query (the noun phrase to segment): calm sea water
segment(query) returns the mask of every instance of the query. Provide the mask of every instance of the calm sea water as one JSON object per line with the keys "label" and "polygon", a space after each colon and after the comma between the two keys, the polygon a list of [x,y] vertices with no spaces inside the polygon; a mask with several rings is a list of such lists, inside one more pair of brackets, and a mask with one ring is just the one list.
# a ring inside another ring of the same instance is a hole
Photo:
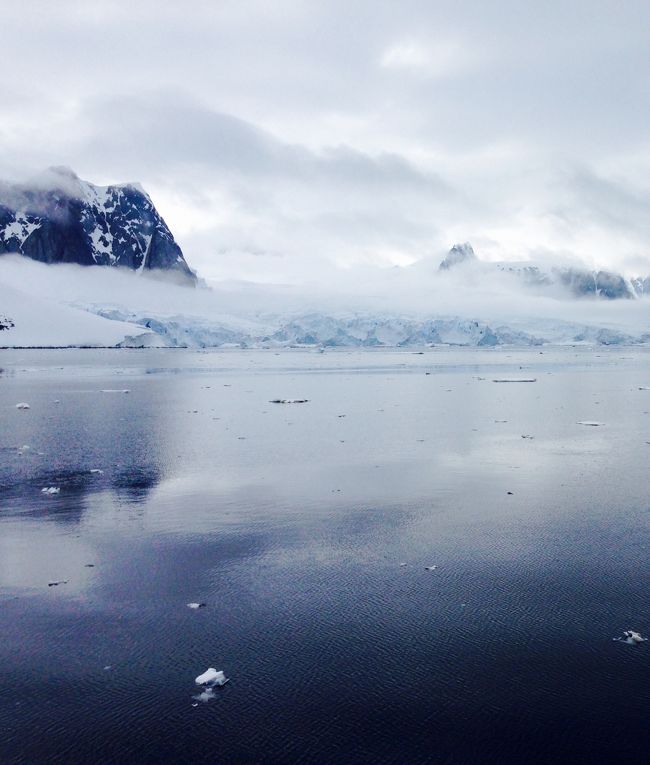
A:
{"label": "calm sea water", "polygon": [[[421,355],[409,352],[189,351],[3,351],[0,360],[0,763],[647,763],[650,759],[650,643],[634,647],[611,640],[630,627],[650,636],[650,389],[650,352],[638,349],[572,350],[427,350]],[[232,678],[208,703],[197,702],[194,678],[211,666]],[[536,377],[536,383],[496,384],[494,377]],[[306,404],[271,404],[274,398],[308,398]],[[207,603],[200,611],[186,608],[191,600]],[[41,493],[48,485],[60,488],[58,496]]]}

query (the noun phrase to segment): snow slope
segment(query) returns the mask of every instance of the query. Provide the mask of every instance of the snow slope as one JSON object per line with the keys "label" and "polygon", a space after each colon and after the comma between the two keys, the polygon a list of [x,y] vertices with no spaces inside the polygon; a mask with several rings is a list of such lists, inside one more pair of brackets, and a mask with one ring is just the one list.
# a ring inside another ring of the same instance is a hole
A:
{"label": "snow slope", "polygon": [[139,326],[121,321],[111,321],[84,311],[58,304],[52,301],[34,296],[0,283],[0,328],[0,347],[54,347],[77,346],[120,346],[136,347],[153,342],[154,336]]}

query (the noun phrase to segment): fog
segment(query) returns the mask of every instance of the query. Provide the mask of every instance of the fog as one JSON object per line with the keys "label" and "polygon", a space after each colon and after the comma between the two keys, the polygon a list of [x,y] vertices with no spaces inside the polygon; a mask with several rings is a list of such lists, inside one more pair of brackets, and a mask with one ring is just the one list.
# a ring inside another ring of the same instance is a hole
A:
{"label": "fog", "polygon": [[197,288],[177,286],[166,281],[164,275],[143,276],[125,270],[67,265],[47,266],[19,256],[3,256],[0,260],[0,282],[31,295],[75,306],[113,307],[140,315],[191,317],[235,327],[271,324],[309,313],[321,313],[326,315],[399,316],[414,318],[455,317],[505,323],[511,326],[533,326],[539,322],[565,321],[640,333],[650,331],[650,298],[612,300],[574,297],[560,287],[528,289],[515,275],[496,272],[480,265],[440,272],[436,259],[405,268],[360,268],[348,270],[344,275],[332,268],[328,279],[306,285],[264,285],[235,281],[201,285]]}

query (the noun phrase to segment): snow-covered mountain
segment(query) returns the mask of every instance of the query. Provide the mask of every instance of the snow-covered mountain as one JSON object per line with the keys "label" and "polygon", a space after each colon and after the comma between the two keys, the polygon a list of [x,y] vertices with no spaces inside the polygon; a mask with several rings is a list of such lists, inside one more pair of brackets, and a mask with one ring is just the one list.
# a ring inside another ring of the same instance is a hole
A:
{"label": "snow-covered mountain", "polygon": [[15,253],[49,264],[66,263],[122,267],[140,272],[155,270],[164,271],[187,283],[194,283],[197,278],[187,264],[172,234],[145,191],[137,183],[99,187],[82,180],[70,169],[55,166],[29,184],[20,185],[0,184],[0,254]]}
{"label": "snow-covered mountain", "polygon": [[137,325],[121,321],[111,321],[96,315],[46,299],[33,296],[0,282],[0,348],[23,347],[143,347],[149,345],[165,345],[164,341],[149,330]]}
{"label": "snow-covered mountain", "polygon": [[476,255],[470,242],[454,245],[439,265],[439,271],[444,272],[451,269],[478,272],[498,272],[514,276],[525,286],[540,290],[555,286],[565,288],[574,297],[594,297],[612,300],[619,299],[630,299],[650,294],[650,277],[640,277],[629,279],[617,273],[601,270],[593,270],[577,267],[558,265],[548,266],[524,261],[508,262],[489,262],[480,260]]}

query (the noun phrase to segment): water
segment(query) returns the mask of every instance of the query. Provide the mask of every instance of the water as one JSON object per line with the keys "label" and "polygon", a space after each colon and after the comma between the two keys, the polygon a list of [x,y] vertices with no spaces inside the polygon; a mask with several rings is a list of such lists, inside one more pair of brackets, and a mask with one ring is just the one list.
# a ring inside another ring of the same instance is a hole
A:
{"label": "water", "polygon": [[[650,457],[650,390],[650,352],[621,348],[600,350],[449,350],[360,352],[2,351],[0,378],[0,763],[506,763],[647,762],[649,749],[650,643],[634,648],[611,640],[630,627],[650,635],[648,462]],[[196,707],[194,678],[209,667],[223,670],[232,681]],[[537,377],[536,383],[493,384],[493,377]],[[273,398],[309,398],[307,404],[275,405]],[[42,495],[45,486],[60,486],[60,495]],[[604,422],[602,427],[579,426],[583,419]],[[190,610],[190,601],[205,601],[206,608]]]}

